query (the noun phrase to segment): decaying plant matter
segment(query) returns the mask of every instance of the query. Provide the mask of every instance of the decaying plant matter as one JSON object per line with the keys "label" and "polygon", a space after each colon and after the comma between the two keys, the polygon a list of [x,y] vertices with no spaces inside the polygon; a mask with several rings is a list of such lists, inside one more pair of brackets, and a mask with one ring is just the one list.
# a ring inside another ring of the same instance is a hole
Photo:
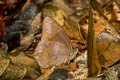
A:
{"label": "decaying plant matter", "polygon": [[[108,80],[108,78],[115,76],[114,80],[115,79],[119,79],[119,67],[114,66],[114,63],[119,64],[120,57],[119,53],[120,41],[119,33],[120,33],[120,6],[120,0],[0,0],[0,80],[51,80],[56,79],[54,80],[63,79],[84,80],[88,79],[93,80],[102,79]],[[114,76],[112,72],[116,71],[110,71],[111,70],[116,70],[117,73]],[[109,69],[110,66],[110,70]]]}

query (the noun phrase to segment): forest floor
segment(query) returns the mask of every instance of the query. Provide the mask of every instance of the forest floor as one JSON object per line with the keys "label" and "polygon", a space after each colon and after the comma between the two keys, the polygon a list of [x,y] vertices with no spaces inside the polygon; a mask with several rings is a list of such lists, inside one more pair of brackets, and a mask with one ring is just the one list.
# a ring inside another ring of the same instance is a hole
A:
{"label": "forest floor", "polygon": [[99,0],[95,0],[91,3],[92,7],[93,17],[93,27],[95,34],[95,38],[97,55],[97,59],[101,66],[101,73],[93,77],[88,77],[88,73],[89,69],[88,64],[88,48],[87,43],[89,42],[88,39],[89,32],[88,28],[89,22],[89,4],[88,0],[75,0],[71,1],[67,0],[42,0],[34,0],[31,2],[27,0],[24,4],[20,10],[16,11],[16,13],[12,13],[5,17],[5,25],[1,20],[2,16],[0,19],[0,27],[5,26],[5,30],[4,31],[1,44],[3,48],[0,48],[0,80],[119,80],[120,78],[120,40],[120,0],[105,0],[107,1]]}

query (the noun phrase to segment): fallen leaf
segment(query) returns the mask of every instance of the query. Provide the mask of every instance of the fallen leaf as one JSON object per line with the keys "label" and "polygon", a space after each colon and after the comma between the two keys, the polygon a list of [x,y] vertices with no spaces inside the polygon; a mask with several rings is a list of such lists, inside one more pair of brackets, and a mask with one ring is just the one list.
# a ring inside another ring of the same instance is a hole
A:
{"label": "fallen leaf", "polygon": [[64,11],[59,8],[55,6],[50,5],[46,5],[48,6],[45,6],[45,9],[44,7],[42,11],[43,17],[51,17],[56,20],[56,22],[60,24],[60,25],[65,31],[70,39],[75,40],[79,40],[80,42],[84,42],[84,40],[81,33],[80,29],[79,20],[74,16],[68,16],[68,15],[64,13]]}
{"label": "fallen leaf", "polygon": [[64,17],[68,16],[62,11],[62,10],[55,6],[49,5],[48,5],[44,7],[42,11],[43,17],[51,17],[57,21],[57,23],[61,24],[59,25],[62,26],[64,25]]}
{"label": "fallen leaf", "polygon": [[[16,56],[16,54],[14,53],[9,56],[12,63],[14,64],[21,65],[25,66],[30,67],[37,70],[39,69],[37,62],[33,59],[27,56],[22,52],[20,53],[18,53],[20,54]],[[17,53],[17,52],[16,51],[16,53]]]}
{"label": "fallen leaf", "polygon": [[97,50],[100,63],[103,67],[107,67],[112,65],[118,61],[119,59],[120,61],[120,54],[119,56],[120,52],[120,48],[119,50],[120,46],[120,39],[116,37],[110,33],[105,31],[101,32],[98,36],[96,42],[97,40]]}
{"label": "fallen leaf", "polygon": [[3,15],[2,17],[0,13],[0,42],[1,42],[3,35],[3,34],[5,27],[5,23],[3,22],[4,18]]}
{"label": "fallen leaf", "polygon": [[[0,48],[0,76],[4,73],[6,69],[7,69],[10,62],[10,59],[9,58],[5,56],[5,52],[7,52],[2,48]],[[2,47],[4,47],[3,45]]]}
{"label": "fallen leaf", "polygon": [[36,79],[37,80],[48,80],[48,78],[54,70],[55,68],[55,66],[51,67],[53,68],[47,70],[43,75]]}
{"label": "fallen leaf", "polygon": [[8,59],[1,58],[0,63],[0,76],[4,73],[10,62],[10,60]]}
{"label": "fallen leaf", "polygon": [[77,70],[77,66],[76,63],[73,62],[69,64],[69,70],[72,71]]}
{"label": "fallen leaf", "polygon": [[71,40],[76,40],[82,43],[86,42],[85,41],[81,33],[79,21],[73,16],[66,18],[65,23],[65,24],[66,25],[62,26],[65,31]]}
{"label": "fallen leaf", "polygon": [[24,77],[26,73],[26,68],[20,67],[19,65],[13,66],[15,65],[10,65],[10,63],[8,67],[0,78],[2,80],[22,80]]}
{"label": "fallen leaf", "polygon": [[9,21],[8,25],[7,23],[6,26],[5,31],[4,32],[2,42],[3,40],[3,42],[8,44],[9,50],[12,50],[13,48],[17,48],[15,47],[20,45],[20,38],[22,37],[21,34],[22,36],[24,31],[25,32],[28,30],[29,26],[32,22],[37,12],[37,6],[36,6],[32,4],[31,3],[28,7],[27,5],[27,8],[13,19],[14,20]]}
{"label": "fallen leaf", "polygon": [[66,0],[52,0],[52,5],[55,6],[56,6],[61,9],[68,15],[72,15],[75,11],[73,11],[73,9],[68,6],[65,1]]}

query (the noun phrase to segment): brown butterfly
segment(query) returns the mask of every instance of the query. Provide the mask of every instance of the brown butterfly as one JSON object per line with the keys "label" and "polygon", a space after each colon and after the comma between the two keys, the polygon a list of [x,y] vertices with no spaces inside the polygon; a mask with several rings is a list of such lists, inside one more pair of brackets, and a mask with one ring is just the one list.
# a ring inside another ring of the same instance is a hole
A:
{"label": "brown butterfly", "polygon": [[47,68],[53,66],[60,65],[70,60],[72,58],[70,57],[73,53],[73,52],[70,40],[67,35],[64,31],[56,21],[49,17],[46,17],[43,21],[42,29],[43,29],[42,33],[42,37],[40,42],[38,44],[33,55],[33,56],[37,61],[42,68]]}

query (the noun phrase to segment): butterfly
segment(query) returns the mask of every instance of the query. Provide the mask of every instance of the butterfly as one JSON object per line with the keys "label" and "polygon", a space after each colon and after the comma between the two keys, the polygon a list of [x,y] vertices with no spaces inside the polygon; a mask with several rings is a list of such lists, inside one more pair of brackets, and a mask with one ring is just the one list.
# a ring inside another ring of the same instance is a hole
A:
{"label": "butterfly", "polygon": [[57,22],[53,19],[49,17],[47,17],[43,20],[42,27],[42,34],[41,41],[40,41],[35,49],[35,51],[33,55],[33,57],[39,64],[42,68],[46,68],[54,66],[60,65],[72,59],[71,58],[70,56],[73,54],[73,51],[70,40],[65,32]]}

